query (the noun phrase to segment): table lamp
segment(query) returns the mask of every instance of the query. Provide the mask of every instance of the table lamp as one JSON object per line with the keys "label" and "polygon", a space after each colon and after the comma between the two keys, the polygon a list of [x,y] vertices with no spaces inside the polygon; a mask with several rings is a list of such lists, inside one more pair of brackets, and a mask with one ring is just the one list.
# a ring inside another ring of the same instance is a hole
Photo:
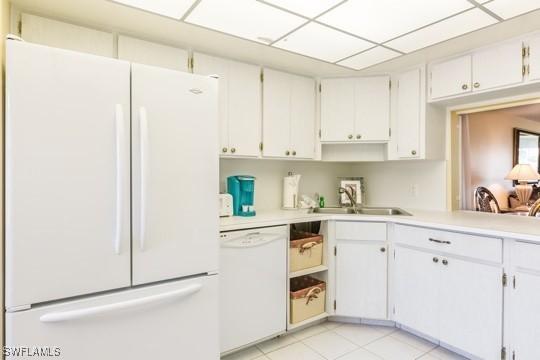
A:
{"label": "table lamp", "polygon": [[517,164],[508,174],[505,178],[507,180],[514,180],[520,182],[515,187],[516,195],[517,193],[518,198],[522,205],[526,205],[531,197],[533,189],[531,185],[527,183],[530,181],[538,181],[540,178],[540,174],[535,170],[528,164]]}

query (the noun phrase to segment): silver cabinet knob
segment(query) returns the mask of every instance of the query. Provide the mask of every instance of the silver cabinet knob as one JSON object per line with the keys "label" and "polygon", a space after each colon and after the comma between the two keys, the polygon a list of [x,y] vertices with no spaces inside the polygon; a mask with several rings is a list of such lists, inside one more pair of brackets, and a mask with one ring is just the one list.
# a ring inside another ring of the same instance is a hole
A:
{"label": "silver cabinet knob", "polygon": [[288,149],[286,152],[285,150],[285,155],[289,156],[290,155],[290,151]]}
{"label": "silver cabinet knob", "polygon": [[385,251],[386,253],[386,248],[385,247],[381,247],[380,250],[380,251],[384,253]]}
{"label": "silver cabinet knob", "polygon": [[349,136],[348,134],[348,139],[353,139],[353,135],[351,133]]}
{"label": "silver cabinet knob", "polygon": [[356,134],[356,139],[361,139],[362,136],[359,134],[357,136]]}
{"label": "silver cabinet knob", "polygon": [[443,265],[448,265],[448,260],[444,259],[445,260],[442,260]]}
{"label": "silver cabinet knob", "polygon": [[412,150],[411,153],[412,155],[416,155],[417,154],[416,150]]}
{"label": "silver cabinet knob", "polygon": [[432,261],[435,263],[438,263],[439,259],[437,257],[433,257]]}
{"label": "silver cabinet knob", "polygon": [[232,147],[230,151],[232,152],[230,153],[235,153],[236,151],[237,150],[233,147],[233,149]]}
{"label": "silver cabinet knob", "polygon": [[297,156],[295,155],[297,154],[295,150],[293,150],[292,153],[293,156]]}
{"label": "silver cabinet knob", "polygon": [[462,87],[463,90],[467,90],[468,89],[468,85],[467,84],[463,84]]}
{"label": "silver cabinet knob", "polygon": [[480,87],[480,83],[478,82],[476,82],[473,84],[474,88],[479,88]]}
{"label": "silver cabinet knob", "polygon": [[225,147],[223,147],[222,150],[223,153],[225,153],[229,150]]}

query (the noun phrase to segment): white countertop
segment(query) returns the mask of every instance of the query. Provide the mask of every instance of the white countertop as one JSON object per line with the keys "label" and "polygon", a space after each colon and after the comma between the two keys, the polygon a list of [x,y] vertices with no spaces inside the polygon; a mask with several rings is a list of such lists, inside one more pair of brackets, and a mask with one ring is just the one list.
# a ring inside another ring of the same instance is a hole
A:
{"label": "white countertop", "polygon": [[303,222],[329,220],[364,221],[377,221],[408,225],[431,227],[444,230],[467,232],[489,236],[519,239],[536,242],[540,242],[540,218],[500,214],[494,214],[469,211],[433,211],[404,209],[413,215],[411,216],[384,216],[341,214],[320,214],[310,213],[306,210],[289,210],[261,211],[252,217],[229,217],[220,219],[220,231],[227,231]]}

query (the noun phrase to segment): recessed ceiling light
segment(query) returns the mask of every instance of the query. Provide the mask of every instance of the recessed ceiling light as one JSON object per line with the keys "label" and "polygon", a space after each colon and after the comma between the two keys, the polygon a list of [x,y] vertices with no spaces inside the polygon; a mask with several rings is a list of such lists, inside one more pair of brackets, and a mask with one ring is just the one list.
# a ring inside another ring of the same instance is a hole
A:
{"label": "recessed ceiling light", "polygon": [[332,7],[343,1],[344,0],[319,0],[315,1],[311,0],[263,0],[263,2],[270,3],[298,14],[311,18],[315,17],[326,11]]}
{"label": "recessed ceiling light", "polygon": [[191,7],[194,4],[195,0],[112,0],[112,1],[150,12],[169,17],[177,19],[181,19],[184,15]]}
{"label": "recessed ceiling light", "polygon": [[484,4],[485,7],[505,19],[511,18],[520,15],[540,8],[540,1],[536,0],[495,0],[488,3]]}
{"label": "recessed ceiling light", "polygon": [[385,61],[401,56],[401,54],[395,51],[379,46],[378,46],[346,59],[337,63],[340,65],[358,70],[360,70]]}
{"label": "recessed ceiling light", "polygon": [[475,8],[468,11],[427,27],[421,29],[399,38],[384,44],[390,47],[406,53],[410,52],[441,42],[473,31],[498,22],[496,19],[479,9]]}
{"label": "recessed ceiling light", "polygon": [[391,39],[473,7],[475,6],[467,0],[398,0],[350,0],[323,15],[317,20],[367,39],[378,42],[383,42]]}
{"label": "recessed ceiling light", "polygon": [[306,19],[292,14],[255,0],[202,0],[188,16],[185,20],[186,22],[198,25],[240,37],[267,44],[272,42],[305,23]]}
{"label": "recessed ceiling light", "polygon": [[315,58],[331,62],[335,62],[346,57],[374,46],[374,44],[317,23],[310,23],[292,33],[285,38],[275,43],[273,46]]}

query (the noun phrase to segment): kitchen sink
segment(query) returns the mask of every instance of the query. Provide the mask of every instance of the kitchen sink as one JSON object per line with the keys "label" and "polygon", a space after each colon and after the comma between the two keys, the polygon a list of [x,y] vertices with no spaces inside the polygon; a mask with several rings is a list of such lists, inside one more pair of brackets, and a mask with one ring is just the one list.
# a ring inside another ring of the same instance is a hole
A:
{"label": "kitchen sink", "polygon": [[316,208],[312,209],[312,213],[331,214],[346,214],[369,215],[399,215],[410,216],[413,215],[399,208],[391,207],[360,207],[356,209],[356,210],[350,207],[328,207],[324,208]]}

